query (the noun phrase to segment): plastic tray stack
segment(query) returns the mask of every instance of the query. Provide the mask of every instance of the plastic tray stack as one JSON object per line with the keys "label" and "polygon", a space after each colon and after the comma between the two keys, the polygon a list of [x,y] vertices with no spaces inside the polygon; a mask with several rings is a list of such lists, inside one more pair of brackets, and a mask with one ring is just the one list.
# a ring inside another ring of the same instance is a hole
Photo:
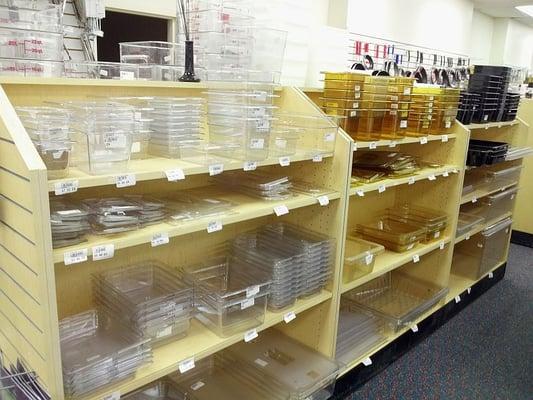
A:
{"label": "plastic tray stack", "polygon": [[386,340],[384,323],[383,319],[360,307],[352,300],[342,297],[341,302],[337,336],[336,353],[336,360],[347,365],[363,356]]}
{"label": "plastic tray stack", "polygon": [[188,331],[193,309],[193,288],[185,284],[179,274],[163,264],[153,261],[147,261],[142,263],[108,271],[94,276],[93,286],[95,299],[99,308],[103,310],[115,320],[121,322],[127,329],[131,329],[142,338],[151,339],[152,344],[186,336]]}
{"label": "plastic tray stack", "polygon": [[271,280],[271,291],[268,305],[271,310],[279,310],[290,306],[299,298],[313,295],[324,288],[330,277],[332,270],[333,257],[335,246],[334,241],[328,237],[287,224],[280,223],[268,226],[258,231],[242,235],[235,239],[232,245],[232,251],[236,258],[243,259],[261,269]]}
{"label": "plastic tray stack", "polygon": [[310,348],[274,330],[262,332],[258,339],[250,343],[239,343],[207,359],[200,361],[194,369],[183,374],[169,377],[183,390],[183,398],[194,400],[228,400],[238,398],[252,400],[328,400],[333,392],[339,368],[338,364]]}
{"label": "plastic tray stack", "polygon": [[244,194],[264,200],[273,201],[285,200],[293,196],[291,190],[292,184],[288,176],[280,174],[276,174],[256,171],[244,173],[239,171],[230,171],[214,177],[214,181],[222,187],[229,187]]}
{"label": "plastic tray stack", "polygon": [[151,361],[152,351],[148,340],[143,340],[138,336],[104,314],[93,310],[72,316],[59,321],[59,329],[65,396],[70,399],[78,399],[87,394],[105,386],[128,378],[134,375],[138,368]]}
{"label": "plastic tray stack", "polygon": [[516,119],[520,102],[521,97],[520,93],[507,93],[505,94],[503,114],[501,120],[502,121],[512,121]]}
{"label": "plastic tray stack", "polygon": [[458,237],[462,236],[472,231],[476,228],[480,226],[485,222],[485,218],[474,214],[470,214],[465,212],[460,212],[459,214],[456,235]]}
{"label": "plastic tray stack", "polygon": [[393,331],[397,331],[403,327],[408,326],[427,311],[437,304],[446,296],[448,289],[439,287],[429,282],[423,281],[394,270],[385,274],[345,294],[346,298],[352,300],[362,308],[369,311],[385,320]]}
{"label": "plastic tray stack", "polygon": [[0,5],[0,75],[15,75],[29,77],[57,77],[63,74],[63,47],[62,14],[60,5],[54,5],[47,2],[29,2],[22,7],[4,4]]}
{"label": "plastic tray stack", "polygon": [[376,173],[382,177],[388,176],[392,178],[402,176],[411,175],[419,170],[419,166],[415,157],[405,153],[382,151],[367,151],[365,152],[357,152],[354,157],[352,174],[357,177],[360,177],[363,181],[368,180],[376,180],[376,177],[372,179],[368,172]]}
{"label": "plastic tray stack", "polygon": [[202,98],[152,98],[148,101],[148,105],[151,110],[148,115],[150,120],[150,134],[149,153],[155,156],[171,158],[184,158],[189,157],[198,151],[205,138],[205,132],[203,127],[205,116],[205,100]]}
{"label": "plastic tray stack", "polygon": [[21,107],[16,109],[18,115],[27,132],[44,162],[47,168],[49,179],[59,179],[67,176],[71,162],[72,143],[70,137],[70,127],[72,115],[70,112],[54,107]]}
{"label": "plastic tray stack", "polygon": [[427,232],[426,228],[399,221],[388,216],[384,215],[367,223],[357,225],[356,232],[366,240],[380,244],[391,251],[402,252],[409,251],[422,241],[426,239]]}
{"label": "plastic tray stack", "polygon": [[74,245],[86,241],[86,235],[90,230],[89,217],[87,211],[76,205],[54,198],[50,199],[50,214],[53,248],[57,248]]}
{"label": "plastic tray stack", "polygon": [[268,296],[270,292],[270,279],[257,266],[237,257],[222,253],[198,265],[187,266],[182,269],[185,279],[194,289],[194,300],[197,312],[195,317],[206,326],[221,337],[227,337],[257,327],[263,323],[266,309]]}
{"label": "plastic tray stack", "polygon": [[477,93],[470,93],[466,91],[461,91],[457,120],[461,122],[464,125],[470,125],[473,121],[474,116],[480,106],[480,101],[481,95]]}
{"label": "plastic tray stack", "polygon": [[477,140],[471,139],[469,142],[466,164],[469,166],[478,167],[485,165],[493,165],[505,161],[509,146],[507,143],[481,140]]}
{"label": "plastic tray stack", "polygon": [[386,215],[392,220],[405,223],[414,226],[426,229],[426,234],[422,242],[427,243],[439,239],[442,235],[448,225],[448,217],[440,212],[435,210],[424,207],[407,204],[402,204],[386,210]]}
{"label": "plastic tray stack", "polygon": [[448,88],[432,85],[417,85],[413,88],[411,111],[409,115],[407,134],[409,136],[425,136],[429,134],[441,134],[449,132],[455,123],[456,117],[458,113],[459,105],[460,93],[459,89]]}
{"label": "plastic tray stack", "polygon": [[326,114],[337,117],[342,128],[355,139],[362,140],[396,139],[404,137],[411,103],[411,93],[414,83],[414,79],[399,77],[380,77],[354,72],[339,73],[329,72],[324,72],[325,78],[325,85],[324,96],[321,100],[323,109]]}

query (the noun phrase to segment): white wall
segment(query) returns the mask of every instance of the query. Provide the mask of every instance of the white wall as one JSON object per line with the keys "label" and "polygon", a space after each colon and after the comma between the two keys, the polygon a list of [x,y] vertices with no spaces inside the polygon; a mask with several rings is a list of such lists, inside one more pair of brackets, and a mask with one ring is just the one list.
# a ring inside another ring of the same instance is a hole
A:
{"label": "white wall", "polygon": [[486,64],[490,63],[492,44],[494,28],[494,18],[476,10],[474,10],[473,14],[470,39],[470,48],[468,54],[470,55],[472,63],[482,64]]}
{"label": "white wall", "polygon": [[509,23],[504,55],[504,63],[515,66],[533,68],[532,57],[533,59],[533,28],[510,19]]}

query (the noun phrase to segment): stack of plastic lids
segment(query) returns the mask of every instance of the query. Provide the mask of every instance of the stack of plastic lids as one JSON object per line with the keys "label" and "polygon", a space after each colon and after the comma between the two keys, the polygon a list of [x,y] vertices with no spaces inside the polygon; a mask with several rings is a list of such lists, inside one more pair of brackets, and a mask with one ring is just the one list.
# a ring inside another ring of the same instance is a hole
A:
{"label": "stack of plastic lids", "polygon": [[516,119],[517,114],[520,103],[521,96],[520,93],[506,93],[504,100],[504,108],[502,117],[501,121],[512,121]]}
{"label": "stack of plastic lids", "polygon": [[350,299],[343,297],[341,299],[340,311],[337,335],[336,354],[336,360],[346,365],[363,356],[371,350],[385,341],[384,322],[381,318],[362,308]]}
{"label": "stack of plastic lids", "polygon": [[126,379],[134,375],[139,367],[151,361],[152,351],[149,345],[149,340],[143,340],[138,336],[103,313],[92,310],[87,312],[63,319],[59,323],[59,331],[65,396],[70,399],[77,399],[106,385]]}
{"label": "stack of plastic lids", "polygon": [[205,187],[200,190],[196,189],[184,190],[178,192],[171,197],[165,199],[169,209],[170,218],[169,222],[173,224],[179,224],[190,221],[203,218],[220,216],[232,213],[235,206],[232,202],[220,198],[216,191],[211,191]]}
{"label": "stack of plastic lids", "polygon": [[53,107],[21,107],[16,109],[17,113],[47,168],[49,179],[57,179],[62,178],[68,175],[71,158],[72,143],[70,139],[70,133],[71,113],[62,109]]}
{"label": "stack of plastic lids", "polygon": [[0,75],[15,75],[29,77],[57,77],[63,74],[63,37],[62,10],[60,5],[51,4],[49,1],[32,1],[0,2],[0,35],[2,39],[0,45]]}
{"label": "stack of plastic lids", "polygon": [[86,235],[90,230],[90,228],[88,212],[79,206],[55,198],[50,200],[50,218],[52,235],[53,247],[57,248],[69,246],[81,243],[86,241]]}
{"label": "stack of plastic lids", "polygon": [[268,296],[270,292],[270,279],[256,266],[245,260],[229,255],[222,254],[212,258],[198,265],[187,266],[183,268],[184,277],[188,283],[194,287],[195,294],[196,318],[219,336],[225,337],[257,327],[263,323],[266,309]]}
{"label": "stack of plastic lids", "polygon": [[385,274],[351,291],[347,292],[343,296],[354,301],[361,307],[384,319],[392,329],[396,331],[412,324],[423,314],[430,309],[446,296],[448,289],[436,285],[429,282],[417,279],[409,275],[394,271]]}
{"label": "stack of plastic lids", "polygon": [[215,177],[214,181],[218,184],[225,187],[230,187],[235,190],[250,196],[273,201],[286,200],[292,196],[291,190],[292,184],[289,178],[285,175],[262,172],[256,171],[244,173],[236,171],[230,171]]}
{"label": "stack of plastic lids", "polygon": [[405,153],[381,151],[367,151],[365,152],[357,152],[353,161],[353,167],[359,170],[363,170],[381,173],[387,176],[391,177],[409,175],[415,173],[420,168],[415,157]]}
{"label": "stack of plastic lids", "polygon": [[448,224],[448,219],[447,215],[435,210],[419,206],[413,205],[407,204],[396,205],[395,207],[386,209],[387,216],[392,220],[406,223],[413,226],[426,229],[426,236],[422,241],[427,243],[440,238]]}
{"label": "stack of plastic lids", "polygon": [[73,155],[75,166],[90,174],[108,174],[127,170],[131,154],[133,138],[136,129],[135,120],[135,108],[128,104],[106,101],[70,101],[57,105],[73,112],[72,137],[75,143]]}
{"label": "stack of plastic lids", "polygon": [[173,158],[182,158],[184,152],[186,153],[189,149],[198,147],[204,138],[203,122],[205,117],[205,100],[201,98],[153,98],[148,101],[148,105],[152,110],[149,114],[151,120],[150,125],[150,140],[149,151],[151,155]]}
{"label": "stack of plastic lids", "polygon": [[335,245],[333,240],[323,235],[287,224],[280,223],[271,225],[255,232],[242,235],[236,238],[232,244],[232,251],[236,258],[244,259],[255,265],[267,274],[272,281],[271,292],[269,300],[269,308],[275,310],[283,309],[293,304],[297,298],[314,294],[324,288],[331,274]]}
{"label": "stack of plastic lids", "polygon": [[94,293],[98,307],[104,310],[115,320],[119,321],[125,326],[130,328],[143,338],[152,339],[152,343],[185,337],[188,331],[193,308],[193,288],[184,283],[180,275],[163,264],[153,261],[147,261],[142,263],[104,272],[94,277]]}
{"label": "stack of plastic lids", "polygon": [[381,244],[390,250],[398,252],[404,252],[413,249],[419,242],[426,239],[426,228],[413,225],[395,220],[388,216],[384,215],[373,220],[367,223],[357,225],[356,232],[365,239],[374,242]]}
{"label": "stack of plastic lids", "polygon": [[314,350],[274,330],[270,330],[260,334],[257,340],[249,343],[241,343],[231,347],[197,363],[196,368],[185,373],[171,376],[170,379],[177,383],[183,393],[183,398],[194,400],[228,400],[238,398],[258,400],[327,400],[332,396],[339,367],[337,363]]}

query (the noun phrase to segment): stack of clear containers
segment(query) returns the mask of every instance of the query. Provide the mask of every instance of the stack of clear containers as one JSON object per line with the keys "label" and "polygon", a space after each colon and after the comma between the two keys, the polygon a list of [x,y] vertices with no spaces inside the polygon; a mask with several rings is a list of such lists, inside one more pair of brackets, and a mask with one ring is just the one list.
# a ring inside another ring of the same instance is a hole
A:
{"label": "stack of clear containers", "polygon": [[61,76],[63,71],[63,39],[61,6],[51,4],[47,1],[35,2],[28,2],[17,3],[17,5],[6,3],[0,3],[0,75],[15,75],[29,77],[54,77]]}
{"label": "stack of clear containers", "polygon": [[188,156],[203,143],[204,135],[205,100],[201,98],[160,98],[153,98],[148,101],[149,106],[152,110],[150,113],[150,140],[149,151],[152,155],[170,158],[184,158]]}
{"label": "stack of clear containers", "polygon": [[279,310],[291,306],[298,298],[312,295],[323,289],[328,281],[332,271],[333,256],[335,249],[334,241],[326,236],[284,223],[270,225],[253,233],[243,234],[235,239],[232,244],[232,251],[236,258],[246,260],[266,273],[272,281],[269,308],[273,310]]}
{"label": "stack of clear containers", "polygon": [[71,101],[59,105],[73,113],[72,136],[74,143],[73,159],[76,167],[90,174],[106,174],[126,171],[131,154],[133,139],[136,127],[135,120],[135,108],[128,104],[106,101]]}
{"label": "stack of clear containers", "polygon": [[427,231],[425,227],[416,226],[406,222],[402,222],[385,215],[377,218],[367,223],[357,225],[356,232],[365,239],[385,246],[387,249],[398,252],[403,252],[411,250],[421,241],[426,239]]}
{"label": "stack of clear containers", "polygon": [[184,277],[188,283],[194,287],[194,300],[197,311],[196,318],[219,336],[225,337],[257,327],[263,323],[266,309],[268,296],[270,292],[270,280],[258,267],[242,259],[229,255],[221,254],[198,265],[187,266],[183,268]]}
{"label": "stack of clear containers", "polygon": [[81,207],[55,198],[50,199],[50,218],[53,244],[53,248],[57,248],[74,245],[86,241],[86,235],[90,230],[89,217],[88,212]]}
{"label": "stack of clear containers", "polygon": [[262,332],[258,339],[250,343],[240,343],[199,362],[195,369],[189,371],[184,374],[171,376],[170,379],[177,383],[183,393],[181,398],[195,400],[232,400],[238,398],[249,400],[328,400],[333,392],[339,368],[338,364],[314,350],[274,330]]}
{"label": "stack of clear containers", "polygon": [[288,176],[280,174],[272,174],[257,171],[244,173],[237,171],[229,171],[214,178],[215,182],[224,187],[230,187],[235,190],[250,196],[259,198],[264,200],[275,201],[285,200],[289,198],[293,195],[291,192],[292,184]]}
{"label": "stack of clear containers", "polygon": [[386,209],[386,213],[389,218],[396,221],[406,223],[413,226],[426,229],[426,235],[422,242],[427,243],[440,238],[444,232],[448,224],[448,219],[447,215],[435,210],[424,207],[406,204],[396,205],[395,207]]}
{"label": "stack of clear containers", "polygon": [[59,329],[65,396],[70,399],[79,399],[84,395],[110,384],[132,377],[138,368],[151,361],[152,351],[148,340],[144,340],[102,312],[90,311],[63,319],[59,323]]}
{"label": "stack of clear containers", "polygon": [[21,107],[16,109],[17,113],[47,168],[48,175],[49,179],[57,179],[62,178],[68,175],[71,158],[72,144],[70,137],[70,126],[73,114],[68,111],[53,107]]}
{"label": "stack of clear containers", "polygon": [[342,297],[341,300],[340,311],[337,335],[336,354],[336,360],[346,365],[361,357],[386,340],[384,321],[378,316],[362,308],[348,298]]}
{"label": "stack of clear containers", "polygon": [[193,310],[193,289],[184,283],[180,275],[163,264],[155,261],[147,261],[142,263],[114,270],[104,272],[94,277],[94,294],[98,307],[106,311],[113,319],[117,320],[143,338],[152,340],[152,344],[173,339],[181,338],[187,335]]}

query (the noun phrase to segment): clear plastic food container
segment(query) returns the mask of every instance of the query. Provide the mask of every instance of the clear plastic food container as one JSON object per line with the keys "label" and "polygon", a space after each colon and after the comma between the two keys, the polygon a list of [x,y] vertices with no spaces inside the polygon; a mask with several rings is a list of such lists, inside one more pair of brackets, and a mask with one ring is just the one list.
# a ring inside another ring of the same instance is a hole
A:
{"label": "clear plastic food container", "polygon": [[410,250],[422,240],[426,238],[426,228],[423,228],[402,222],[399,222],[387,216],[383,216],[369,223],[357,225],[357,231],[364,239],[381,244],[388,249],[398,252],[402,252]]}
{"label": "clear plastic food container", "polygon": [[61,61],[63,58],[63,34],[51,32],[22,29],[8,28],[0,26],[0,58],[17,58],[52,61]]}
{"label": "clear plastic food container", "polygon": [[456,237],[460,237],[480,226],[485,222],[485,218],[474,214],[465,213],[464,211],[459,213]]}
{"label": "clear plastic food container", "polygon": [[440,287],[432,283],[420,280],[398,271],[393,271],[385,274],[345,294],[344,297],[353,300],[361,307],[384,319],[395,333],[402,328],[410,325],[419,317],[436,305],[446,296],[448,289]]}
{"label": "clear plastic food container", "polygon": [[283,130],[275,130],[271,133],[270,138],[271,142],[269,148],[271,157],[280,157],[291,156],[295,154],[297,150],[299,141],[301,140],[301,136],[305,134],[303,130],[297,129],[289,129]]}
{"label": "clear plastic food container", "polygon": [[346,241],[345,254],[343,272],[343,282],[346,283],[351,282],[363,273],[368,273],[372,272],[377,256],[385,251],[384,246],[354,237],[349,236]]}
{"label": "clear plastic food container", "polygon": [[46,140],[42,140],[38,142],[34,142],[36,148],[46,166],[49,179],[58,179],[66,177],[68,174],[70,163],[70,159],[72,147],[71,143],[67,141],[61,142]]}
{"label": "clear plastic food container", "polygon": [[393,220],[406,223],[417,227],[426,229],[426,236],[422,241],[427,243],[439,239],[442,235],[448,224],[448,219],[447,215],[429,208],[406,204],[402,204],[386,210],[386,214]]}
{"label": "clear plastic food container", "polygon": [[223,256],[206,261],[200,265],[190,266],[183,269],[185,279],[194,286],[195,294],[195,302],[197,310],[196,318],[219,336],[225,337],[257,327],[263,323],[267,304],[267,299],[270,292],[270,281],[257,267],[231,256]]}
{"label": "clear plastic food container", "polygon": [[518,191],[518,187],[513,187],[502,192],[485,197],[479,200],[486,208],[486,212],[485,217],[487,221],[491,221],[503,217],[507,213],[512,213],[515,204]]}
{"label": "clear plastic food container", "polygon": [[43,61],[14,58],[4,58],[0,57],[0,75],[20,76],[29,77],[42,77],[44,78],[59,77],[63,75],[63,62],[49,61]]}
{"label": "clear plastic food container", "polygon": [[517,184],[520,180],[520,176],[522,171],[522,165],[509,167],[505,165],[500,166],[486,171],[487,181],[491,181],[487,187],[487,190],[491,191]]}
{"label": "clear plastic food container", "polygon": [[92,79],[134,80],[141,79],[141,77],[139,65],[130,63],[119,63],[95,61],[65,61],[65,76],[69,78]]}
{"label": "clear plastic food container", "polygon": [[16,2],[11,5],[4,3],[0,6],[0,26],[8,28],[12,28],[41,31],[53,32],[60,33],[62,29],[62,13],[60,7],[51,3],[43,4],[35,4],[35,2]]}

